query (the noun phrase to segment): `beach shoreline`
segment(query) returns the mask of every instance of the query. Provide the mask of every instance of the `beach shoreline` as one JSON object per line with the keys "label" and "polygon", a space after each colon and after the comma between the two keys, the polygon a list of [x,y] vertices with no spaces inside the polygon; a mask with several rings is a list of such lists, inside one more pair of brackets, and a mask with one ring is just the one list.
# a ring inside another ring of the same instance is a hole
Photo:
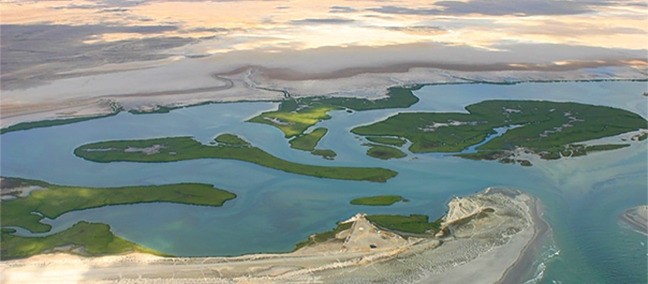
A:
{"label": "beach shoreline", "polygon": [[526,245],[513,265],[508,268],[502,277],[498,282],[503,284],[510,283],[522,283],[529,275],[533,268],[533,265],[540,250],[545,240],[551,233],[551,229],[547,222],[542,218],[543,212],[541,201],[537,200],[535,202],[532,216],[533,216],[535,225],[534,230],[534,234],[532,238]]}
{"label": "beach shoreline", "polygon": [[[459,199],[465,200],[451,206],[450,211],[463,212],[466,208],[457,208],[458,204],[477,202],[478,207],[496,208],[495,213],[487,213],[487,217],[476,218],[482,211],[473,211],[464,217],[468,222],[453,223],[446,222],[447,233],[444,237],[431,239],[411,238],[406,239],[396,234],[376,228],[364,218],[362,214],[356,215],[351,231],[338,237],[345,242],[338,241],[321,243],[289,253],[277,254],[256,254],[233,257],[162,257],[139,253],[89,258],[62,253],[39,255],[24,259],[0,262],[0,268],[5,282],[18,283],[109,283],[118,281],[169,283],[180,280],[214,283],[281,283],[287,281],[298,283],[312,282],[337,283],[358,280],[364,281],[401,279],[408,282],[425,281],[439,278],[474,283],[503,283],[524,275],[528,268],[524,260],[533,259],[532,249],[543,234],[547,232],[538,222],[536,203],[537,199],[517,191],[509,196],[488,190],[483,193]],[[435,272],[428,276],[420,274],[422,268]],[[518,232],[511,235],[507,228],[517,228]],[[377,244],[377,248],[369,248],[369,244]]]}

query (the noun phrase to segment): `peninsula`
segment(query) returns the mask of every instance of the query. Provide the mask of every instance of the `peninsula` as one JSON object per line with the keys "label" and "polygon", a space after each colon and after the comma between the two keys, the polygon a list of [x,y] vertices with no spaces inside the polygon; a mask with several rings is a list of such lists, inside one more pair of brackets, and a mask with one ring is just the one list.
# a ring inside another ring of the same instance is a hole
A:
{"label": "peninsula", "polygon": [[238,160],[252,163],[262,166],[291,173],[323,178],[370,181],[375,182],[384,182],[396,176],[397,172],[382,168],[340,167],[308,165],[291,162],[279,158],[251,145],[246,141],[237,136],[230,134],[222,134],[215,138],[216,145],[205,145],[189,137],[175,137],[138,140],[107,141],[88,144],[79,147],[74,150],[74,155],[90,161],[107,163],[120,161],[139,162],[170,162],[205,158]]}
{"label": "peninsula", "polygon": [[46,279],[50,281],[75,279],[88,283],[107,281],[144,280],[165,283],[176,281],[194,281],[263,283],[274,282],[322,282],[329,283],[343,281],[373,282],[414,281],[429,283],[444,279],[456,283],[514,281],[514,270],[521,269],[518,260],[522,259],[530,247],[536,246],[546,230],[546,225],[537,215],[536,199],[518,191],[503,189],[488,189],[475,195],[455,198],[449,204],[448,214],[440,220],[440,228],[415,237],[378,227],[362,213],[342,223],[345,227],[326,237],[288,254],[260,254],[235,257],[185,258],[162,257],[139,253],[108,257],[86,258],[59,253],[0,263],[3,275],[8,280],[31,279]]}
{"label": "peninsula", "polygon": [[41,181],[3,177],[1,182],[2,198],[0,210],[2,233],[0,257],[4,260],[30,256],[36,254],[58,250],[69,251],[81,249],[80,254],[92,256],[137,251],[154,252],[113,235],[108,225],[88,222],[80,222],[68,229],[53,234],[33,236],[17,236],[15,228],[21,228],[33,233],[48,233],[51,229],[51,225],[40,222],[44,218],[54,219],[68,212],[117,205],[164,202],[181,204],[220,207],[227,201],[236,198],[235,194],[206,184],[192,183],[144,186],[135,186],[112,188],[95,188],[54,185]]}
{"label": "peninsula", "polygon": [[[584,155],[590,152],[612,150],[629,146],[629,144],[584,145],[579,143],[648,128],[648,122],[642,116],[623,109],[568,102],[500,100],[490,100],[466,106],[467,113],[434,113],[428,112],[400,113],[381,121],[352,129],[353,133],[365,136],[370,141],[390,142],[394,137],[408,140],[412,142],[409,150],[414,153],[440,152],[451,153],[464,158],[480,160],[497,160],[504,163],[519,163],[523,165],[530,165],[529,161],[516,157],[519,151],[538,155],[543,159],[550,160]],[[390,146],[377,146],[369,143],[370,148],[367,154],[379,158],[404,157],[404,152]],[[474,151],[463,152],[471,146],[475,147]]]}

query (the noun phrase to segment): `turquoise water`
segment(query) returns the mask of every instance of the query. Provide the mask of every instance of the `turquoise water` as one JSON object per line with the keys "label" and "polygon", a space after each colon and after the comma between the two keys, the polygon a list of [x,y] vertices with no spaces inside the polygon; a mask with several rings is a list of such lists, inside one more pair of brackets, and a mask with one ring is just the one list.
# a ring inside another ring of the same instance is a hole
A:
{"label": "turquoise water", "polygon": [[[275,103],[243,103],[215,104],[175,110],[167,114],[135,115],[124,113],[111,117],[67,125],[4,134],[0,137],[1,175],[45,180],[52,183],[89,186],[116,186],[186,182],[205,182],[236,193],[238,197],[219,208],[166,204],[146,204],[108,207],[69,213],[49,222],[58,232],[81,220],[108,223],[119,236],[167,253],[184,256],[235,255],[257,252],[282,252],[291,250],[296,243],[311,234],[332,228],[337,221],[347,218],[360,211],[370,213],[427,214],[433,219],[445,214],[447,201],[454,196],[470,194],[489,186],[503,186],[521,189],[539,197],[545,205],[545,216],[554,231],[530,274],[542,275],[541,283],[646,283],[646,238],[618,222],[617,217],[625,208],[647,203],[647,157],[646,142],[634,143],[632,147],[572,159],[537,163],[531,168],[481,161],[471,161],[438,154],[411,154],[405,159],[384,161],[366,157],[362,139],[348,132],[351,128],[383,119],[400,111],[462,111],[466,105],[488,99],[536,99],[579,102],[624,108],[648,117],[646,98],[641,94],[648,90],[645,82],[581,82],[577,83],[529,83],[514,85],[488,85],[484,84],[428,86],[416,92],[422,101],[407,110],[381,110],[347,113],[343,111],[332,111],[332,118],[317,125],[330,128],[318,148],[331,149],[339,154],[333,162],[291,148],[279,130],[269,126],[244,122],[262,111],[276,109]],[[288,160],[311,164],[357,166],[379,166],[397,170],[399,175],[386,183],[329,180],[290,174],[242,162],[226,160],[199,160],[160,164],[117,163],[103,164],[89,162],[75,157],[72,149],[86,143],[107,140],[193,135],[205,143],[224,132],[238,134],[272,154]],[[348,203],[353,198],[379,194],[400,194],[411,201],[384,208],[352,206]]]}

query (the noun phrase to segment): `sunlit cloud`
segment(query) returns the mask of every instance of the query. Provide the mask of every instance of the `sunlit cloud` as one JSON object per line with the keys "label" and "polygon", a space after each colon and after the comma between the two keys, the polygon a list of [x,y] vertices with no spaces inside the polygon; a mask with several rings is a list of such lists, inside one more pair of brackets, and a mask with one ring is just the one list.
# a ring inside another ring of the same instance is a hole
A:
{"label": "sunlit cloud", "polygon": [[648,5],[642,1],[581,0],[569,1],[547,0],[477,0],[455,1],[347,1],[343,0],[323,1],[308,0],[300,1],[221,1],[178,0],[174,1],[120,0],[62,1],[6,1],[2,3],[2,24],[31,25],[35,24],[81,26],[138,26],[171,26],[175,28],[154,34],[146,32],[96,29],[93,33],[85,35],[81,41],[88,45],[126,40],[140,40],[155,37],[175,37],[200,40],[200,44],[187,48],[194,52],[210,53],[252,49],[273,50],[281,48],[307,49],[328,46],[373,46],[416,43],[435,43],[470,46],[487,49],[496,49],[504,43],[544,43],[638,49],[645,48],[645,36],[648,32]]}

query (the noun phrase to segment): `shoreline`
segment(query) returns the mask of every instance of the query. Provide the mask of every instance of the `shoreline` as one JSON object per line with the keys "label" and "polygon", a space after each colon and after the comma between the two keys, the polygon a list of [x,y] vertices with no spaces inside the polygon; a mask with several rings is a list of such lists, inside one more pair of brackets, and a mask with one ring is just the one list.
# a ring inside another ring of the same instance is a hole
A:
{"label": "shoreline", "polygon": [[[62,253],[38,255],[25,259],[0,262],[0,269],[6,281],[14,283],[67,282],[87,282],[152,281],[159,283],[172,283],[179,280],[194,281],[248,283],[316,282],[333,283],[353,281],[388,281],[398,279],[405,281],[421,280],[420,269],[430,269],[436,271],[436,276],[446,277],[457,272],[472,283],[483,279],[487,273],[493,283],[509,272],[508,265],[484,274],[485,268],[492,268],[491,262],[502,257],[513,259],[514,265],[521,260],[518,256],[530,253],[528,244],[537,239],[535,218],[530,215],[530,202],[537,202],[536,198],[517,191],[488,191],[461,198],[462,202],[450,204],[450,211],[463,212],[463,204],[474,202],[473,213],[464,215],[468,222],[447,221],[443,227],[449,230],[443,238],[404,238],[396,234],[379,229],[365,219],[363,214],[356,215],[352,228],[337,234],[334,240],[315,244],[290,253],[272,254],[256,254],[231,257],[163,257],[139,253],[89,258]],[[497,209],[483,218],[473,218],[481,212],[481,206]],[[505,232],[509,228],[518,228],[518,232],[511,235]]]}
{"label": "shoreline", "polygon": [[[11,111],[7,116],[6,111],[0,111],[0,115],[4,113],[0,130],[0,134],[33,129],[70,124],[78,122],[109,117],[125,112],[140,115],[166,113],[178,109],[215,104],[264,102],[281,102],[284,96],[280,98],[238,98],[218,100],[205,99],[186,103],[181,101],[148,106],[144,108],[126,108],[110,97],[97,97],[99,106],[93,108],[94,103],[87,100],[83,102],[84,106],[79,110],[79,105],[71,105],[65,106],[65,102],[55,102],[34,108],[22,107],[17,110]],[[557,83],[584,82],[648,82],[648,78],[594,78],[592,79],[584,79],[510,80],[503,81],[467,80],[455,82],[450,81],[442,82],[414,83],[386,86],[384,90],[385,94],[389,88],[398,87],[413,89],[419,89],[426,86],[483,84],[498,85],[509,85],[543,83]],[[334,93],[326,97],[337,97]],[[139,95],[125,95],[125,97],[137,96]],[[164,96],[169,96],[169,92],[165,92]]]}
{"label": "shoreline", "polygon": [[545,238],[551,229],[541,216],[542,212],[542,202],[536,197],[532,197],[528,204],[530,210],[529,213],[532,220],[532,226],[517,234],[504,245],[492,247],[491,249],[472,260],[455,266],[443,273],[432,275],[427,275],[421,279],[414,282],[416,283],[448,283],[452,284],[475,283],[497,283],[501,284],[516,283],[522,283],[532,271],[532,266]]}
{"label": "shoreline", "polygon": [[507,269],[502,277],[498,282],[503,284],[510,283],[523,283],[522,280],[527,280],[525,276],[529,276],[529,273],[533,267],[533,264],[545,240],[551,233],[551,229],[547,222],[542,217],[544,211],[540,200],[536,198],[532,216],[534,220],[535,228],[533,237],[527,244],[516,260],[514,264]]}

